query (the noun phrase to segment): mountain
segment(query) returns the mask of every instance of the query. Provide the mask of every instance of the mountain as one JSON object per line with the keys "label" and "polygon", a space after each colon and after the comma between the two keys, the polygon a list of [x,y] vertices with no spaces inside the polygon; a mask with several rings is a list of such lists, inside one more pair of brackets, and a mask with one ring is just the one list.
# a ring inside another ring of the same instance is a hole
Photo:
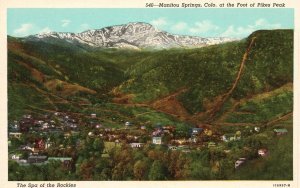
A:
{"label": "mountain", "polygon": [[52,40],[65,40],[69,42],[88,45],[93,47],[116,48],[129,48],[133,49],[150,48],[160,49],[164,48],[191,47],[201,47],[216,44],[227,42],[234,40],[235,39],[223,37],[205,38],[201,37],[189,36],[174,35],[164,31],[159,30],[153,26],[147,23],[139,22],[128,23],[128,24],[112,26],[94,30],[90,30],[79,33],[59,32],[53,32],[34,35],[25,38],[25,40],[39,40],[43,41]]}
{"label": "mountain", "polygon": [[[210,110],[216,105],[216,101],[228,91],[234,82],[243,57],[252,39],[256,38],[250,51],[243,71],[235,89],[221,108],[217,115],[223,123],[248,123],[253,122],[257,123],[279,117],[292,111],[293,85],[293,30],[261,30],[253,33],[245,39],[201,48],[187,49],[183,48],[162,50],[144,50],[140,51],[121,49],[99,48],[83,48],[77,43],[71,43],[64,40],[56,41],[50,40],[26,40],[10,37],[8,39],[8,75],[9,113],[11,117],[17,118],[27,110],[32,111],[34,106],[40,109],[76,109],[75,112],[88,111],[70,104],[84,104],[88,101],[93,104],[103,103],[102,99],[120,105],[114,109],[128,111],[127,106],[135,104],[148,107],[183,120],[198,122],[206,120],[205,113]],[[24,95],[25,90],[30,94]]]}

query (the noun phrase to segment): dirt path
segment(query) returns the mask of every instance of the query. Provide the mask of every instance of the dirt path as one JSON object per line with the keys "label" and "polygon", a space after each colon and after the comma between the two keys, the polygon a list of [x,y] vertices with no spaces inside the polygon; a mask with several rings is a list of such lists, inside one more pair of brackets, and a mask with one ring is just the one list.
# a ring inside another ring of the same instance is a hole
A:
{"label": "dirt path", "polygon": [[285,120],[291,117],[292,115],[293,117],[293,112],[291,112],[289,113],[284,115],[278,118],[268,122],[267,125],[270,125],[275,123],[281,121]]}
{"label": "dirt path", "polygon": [[241,77],[246,61],[248,57],[249,52],[250,52],[256,38],[257,37],[253,37],[246,51],[243,56],[242,61],[240,65],[240,67],[235,80],[232,86],[227,93],[226,93],[220,97],[218,97],[216,102],[214,106],[209,110],[208,111],[208,122],[212,122],[215,117],[216,113],[220,110],[226,101],[228,99],[235,89]]}

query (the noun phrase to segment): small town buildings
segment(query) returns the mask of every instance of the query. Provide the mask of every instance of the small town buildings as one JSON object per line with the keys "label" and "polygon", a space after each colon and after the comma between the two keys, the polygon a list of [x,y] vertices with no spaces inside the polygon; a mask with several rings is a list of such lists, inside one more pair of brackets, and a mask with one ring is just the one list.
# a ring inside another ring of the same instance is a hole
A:
{"label": "small town buildings", "polygon": [[23,133],[15,132],[10,132],[9,134],[9,138],[15,138],[20,139],[22,134]]}
{"label": "small town buildings", "polygon": [[130,146],[133,148],[142,148],[144,145],[144,143],[130,143]]}
{"label": "small town buildings", "polygon": [[162,137],[152,137],[152,143],[155,144],[159,145],[162,144]]}
{"label": "small town buildings", "polygon": [[27,162],[30,163],[42,163],[46,161],[47,161],[47,156],[32,155],[28,157]]}
{"label": "small town buildings", "polygon": [[246,162],[246,158],[239,158],[235,163],[235,169],[239,167]]}
{"label": "small town buildings", "polygon": [[267,156],[269,152],[268,149],[264,148],[258,150],[258,155],[262,157],[263,157]]}
{"label": "small town buildings", "polygon": [[287,129],[283,128],[279,129],[274,129],[274,131],[275,135],[280,136],[280,135],[284,135],[288,133]]}

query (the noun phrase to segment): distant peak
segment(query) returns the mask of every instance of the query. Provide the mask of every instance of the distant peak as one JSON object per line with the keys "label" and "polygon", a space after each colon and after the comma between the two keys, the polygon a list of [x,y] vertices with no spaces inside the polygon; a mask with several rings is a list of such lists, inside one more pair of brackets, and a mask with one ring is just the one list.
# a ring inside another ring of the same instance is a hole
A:
{"label": "distant peak", "polygon": [[144,22],[128,22],[130,23],[109,26],[98,29],[91,29],[80,33],[62,32],[54,32],[39,34],[33,36],[28,39],[46,40],[51,39],[60,39],[64,40],[68,42],[74,42],[91,46],[95,47],[114,48],[163,48],[186,47],[200,47],[232,41],[232,39],[228,38],[214,37],[216,38],[207,38],[188,36],[178,35],[174,35],[164,31],[158,29],[154,26],[148,23]]}

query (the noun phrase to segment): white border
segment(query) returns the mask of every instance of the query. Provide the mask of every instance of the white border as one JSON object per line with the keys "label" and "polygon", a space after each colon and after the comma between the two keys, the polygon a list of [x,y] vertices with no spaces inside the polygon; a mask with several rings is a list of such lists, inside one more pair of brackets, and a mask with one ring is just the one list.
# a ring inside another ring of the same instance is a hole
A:
{"label": "white border", "polygon": [[[145,8],[145,3],[159,2],[170,3],[180,3],[184,2],[189,3],[204,3],[204,0],[166,0],[168,1],[160,0],[84,0],[1,0],[0,5],[0,76],[1,89],[0,94],[0,109],[1,113],[0,126],[0,151],[2,151],[0,155],[0,165],[1,169],[0,182],[0,188],[17,188],[17,182],[7,180],[8,176],[7,161],[7,123],[7,40],[6,26],[7,18],[7,8]],[[297,0],[276,0],[272,1],[268,0],[207,0],[206,2],[220,3],[235,2],[246,2],[251,3],[255,2],[274,3],[285,3],[287,8],[294,8],[294,21],[295,25],[294,30],[295,34],[294,43],[294,119],[293,123],[294,141],[293,145],[294,157],[294,170],[293,181],[167,181],[163,182],[157,181],[141,181],[143,182],[134,181],[74,181],[69,183],[76,183],[76,188],[89,187],[97,187],[106,188],[119,187],[145,187],[168,188],[197,187],[217,188],[215,187],[236,187],[243,188],[266,187],[273,187],[273,183],[289,183],[291,188],[299,187],[299,159],[299,122],[300,102],[299,97],[300,87],[299,72],[300,68],[299,61],[299,41],[300,43],[299,25],[300,21],[299,16],[299,5]],[[32,183],[45,183],[43,182],[36,181]],[[24,181],[21,183],[30,183]],[[55,181],[51,181],[51,183],[56,183]]]}

